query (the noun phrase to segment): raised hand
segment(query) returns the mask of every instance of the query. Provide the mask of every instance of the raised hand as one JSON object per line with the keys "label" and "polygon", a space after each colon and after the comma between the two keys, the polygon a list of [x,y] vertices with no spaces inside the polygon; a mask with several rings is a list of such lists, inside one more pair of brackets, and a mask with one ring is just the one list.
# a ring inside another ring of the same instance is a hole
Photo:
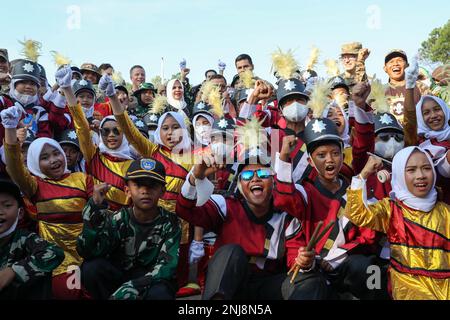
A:
{"label": "raised hand", "polygon": [[226,67],[226,63],[221,61],[219,58],[218,63],[218,67],[219,71],[224,71]]}
{"label": "raised hand", "polygon": [[285,162],[290,162],[290,155],[294,150],[297,143],[298,138],[294,135],[290,135],[288,136],[283,137],[282,146],[280,153],[280,160],[284,161]]}
{"label": "raised hand", "polygon": [[361,108],[364,108],[366,104],[367,99],[370,94],[371,90],[371,87],[369,83],[365,82],[359,82],[353,87],[352,94],[352,99],[357,106]]}
{"label": "raised hand", "polygon": [[101,184],[94,185],[93,192],[93,200],[96,205],[100,205],[104,202],[106,195],[106,194],[111,187],[109,184],[105,183],[101,183]]}
{"label": "raised hand", "polygon": [[104,91],[106,96],[109,97],[111,97],[115,95],[116,93],[116,91],[114,87],[114,83],[111,77],[107,74],[105,74],[100,78],[98,86],[100,90]]}
{"label": "raised hand", "polygon": [[23,108],[20,104],[16,102],[16,104],[6,109],[2,110],[0,114],[3,127],[9,129],[13,129],[17,128],[19,122],[23,112]]}
{"label": "raised hand", "polygon": [[406,89],[414,89],[416,85],[416,82],[418,78],[419,74],[419,67],[417,59],[417,56],[414,56],[409,66],[406,68],[405,73],[405,85]]}
{"label": "raised hand", "polygon": [[55,75],[56,81],[61,88],[66,88],[71,87],[72,74],[72,70],[69,65],[66,65],[56,71]]}
{"label": "raised hand", "polygon": [[383,168],[383,166],[382,159],[377,157],[371,156],[370,156],[365,166],[361,172],[360,175],[363,179],[367,179],[371,174],[375,173],[379,170]]}

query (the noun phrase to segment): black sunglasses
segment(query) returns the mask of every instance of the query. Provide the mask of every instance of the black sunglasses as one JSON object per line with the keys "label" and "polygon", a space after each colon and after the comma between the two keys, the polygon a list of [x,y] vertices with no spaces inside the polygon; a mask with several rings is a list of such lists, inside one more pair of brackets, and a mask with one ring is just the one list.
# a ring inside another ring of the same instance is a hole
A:
{"label": "black sunglasses", "polygon": [[394,137],[394,138],[397,142],[401,142],[405,139],[404,138],[403,134],[397,133],[383,133],[378,135],[379,139],[383,141],[384,142],[386,142],[390,140],[390,138]]}
{"label": "black sunglasses", "polygon": [[105,137],[109,136],[111,132],[116,136],[119,136],[121,132],[120,131],[120,130],[116,127],[111,129],[109,128],[104,128],[100,129],[101,133],[101,135]]}

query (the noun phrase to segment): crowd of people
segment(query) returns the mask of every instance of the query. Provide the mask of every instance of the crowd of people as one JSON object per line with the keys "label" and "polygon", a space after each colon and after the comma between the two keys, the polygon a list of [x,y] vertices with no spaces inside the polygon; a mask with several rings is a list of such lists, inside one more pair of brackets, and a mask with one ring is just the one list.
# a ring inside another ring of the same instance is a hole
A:
{"label": "crowd of people", "polygon": [[419,66],[416,58],[410,58],[399,48],[385,54],[384,69],[390,79],[386,85],[367,75],[365,63],[371,52],[359,42],[343,44],[339,60],[326,60],[327,76],[315,72],[319,51],[314,48],[307,66],[301,68],[290,51],[274,50],[271,61],[276,83],[259,78],[251,57],[240,53],[233,62],[237,72],[230,83],[223,75],[226,63],[219,61],[217,70],[207,69],[203,83],[191,86],[185,61],[180,62],[180,74],[166,83],[150,83],[145,69],[139,65],[130,67],[128,84],[111,64],[84,63],[78,68],[56,52],[55,84],[38,62],[39,44],[31,39],[24,43],[24,58],[9,60],[7,49],[0,49],[0,176],[0,299],[171,299],[198,294],[205,300],[257,299],[288,300],[351,299],[427,299],[450,300],[450,189],[444,186],[450,181],[449,66],[444,65],[431,72]]}

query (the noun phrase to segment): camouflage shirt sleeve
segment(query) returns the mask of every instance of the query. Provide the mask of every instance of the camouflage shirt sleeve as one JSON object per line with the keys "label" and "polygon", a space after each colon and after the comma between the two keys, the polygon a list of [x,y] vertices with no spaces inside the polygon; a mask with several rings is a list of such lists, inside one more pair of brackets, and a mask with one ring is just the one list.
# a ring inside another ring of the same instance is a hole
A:
{"label": "camouflage shirt sleeve", "polygon": [[17,261],[12,264],[11,267],[16,274],[15,280],[19,283],[27,283],[32,281],[39,277],[51,274],[53,270],[59,266],[64,259],[64,251],[59,247],[44,240],[34,233],[30,233],[27,235],[22,235],[17,239],[13,245],[12,250],[23,250],[22,256],[25,257],[21,260]]}
{"label": "camouflage shirt sleeve", "polygon": [[119,236],[117,223],[111,211],[107,210],[107,204],[105,203],[99,206],[95,204],[91,197],[83,210],[83,229],[77,240],[77,251],[83,258],[88,259],[96,257],[102,257],[106,256],[115,249],[119,242]]}
{"label": "camouflage shirt sleeve", "polygon": [[167,224],[164,240],[159,253],[157,261],[152,270],[142,277],[128,281],[116,290],[110,298],[116,300],[130,299],[131,300],[145,297],[147,289],[149,289],[151,285],[160,280],[172,280],[174,279],[177,267],[179,254],[179,245],[181,237],[181,230],[178,223],[171,222]]}

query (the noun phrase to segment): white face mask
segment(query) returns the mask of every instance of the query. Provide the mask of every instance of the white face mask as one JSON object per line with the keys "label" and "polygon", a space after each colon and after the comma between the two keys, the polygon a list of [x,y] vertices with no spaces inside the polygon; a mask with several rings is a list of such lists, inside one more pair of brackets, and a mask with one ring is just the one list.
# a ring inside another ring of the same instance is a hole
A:
{"label": "white face mask", "polygon": [[8,236],[15,231],[18,223],[19,217],[19,213],[18,211],[15,222],[13,224],[9,229],[2,233],[0,233],[0,239],[4,238]]}
{"label": "white face mask", "polygon": [[404,148],[404,141],[398,142],[396,141],[394,137],[391,137],[388,142],[380,141],[376,142],[375,145],[375,154],[380,156],[384,158],[385,159],[389,160],[393,159],[394,155]]}
{"label": "white face mask", "polygon": [[14,93],[15,97],[14,98],[24,106],[26,106],[29,104],[36,102],[38,97],[37,95],[31,96],[32,95],[20,94],[15,88]]}
{"label": "white face mask", "polygon": [[282,111],[283,116],[289,121],[292,122],[299,122],[303,120],[304,120],[308,113],[309,109],[306,105],[298,103],[299,102],[294,102],[284,108]]}
{"label": "white face mask", "polygon": [[209,125],[201,125],[195,127],[195,133],[197,141],[204,145],[206,145],[210,143],[211,137],[211,131],[212,127]]}

